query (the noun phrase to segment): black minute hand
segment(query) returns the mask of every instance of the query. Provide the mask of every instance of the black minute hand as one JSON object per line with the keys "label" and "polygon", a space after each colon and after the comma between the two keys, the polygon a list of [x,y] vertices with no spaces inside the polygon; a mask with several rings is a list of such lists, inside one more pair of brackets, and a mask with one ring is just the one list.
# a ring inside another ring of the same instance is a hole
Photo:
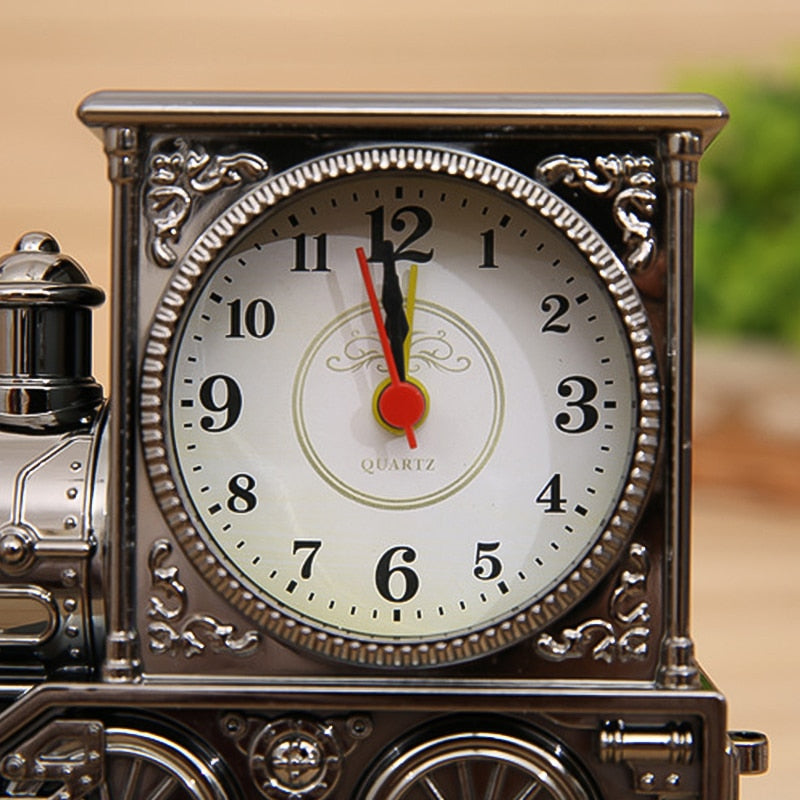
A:
{"label": "black minute hand", "polygon": [[395,363],[397,367],[401,381],[406,381],[405,368],[404,344],[409,331],[409,326],[403,305],[403,298],[395,264],[393,259],[385,259],[381,299],[382,305],[386,314],[385,325]]}

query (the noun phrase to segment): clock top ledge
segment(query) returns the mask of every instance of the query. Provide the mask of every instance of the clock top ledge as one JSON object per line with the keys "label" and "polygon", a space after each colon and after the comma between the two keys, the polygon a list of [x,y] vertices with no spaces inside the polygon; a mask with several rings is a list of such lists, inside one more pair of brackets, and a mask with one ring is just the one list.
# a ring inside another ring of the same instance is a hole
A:
{"label": "clock top ledge", "polygon": [[332,93],[177,92],[102,91],[89,95],[78,108],[78,117],[90,127],[132,124],[143,124],[208,126],[297,122],[356,123],[359,127],[434,124],[438,126],[479,127],[487,122],[524,128],[557,128],[566,125],[634,133],[641,130],[670,132],[692,130],[700,133],[704,150],[728,121],[728,110],[718,99],[705,94],[556,94]]}

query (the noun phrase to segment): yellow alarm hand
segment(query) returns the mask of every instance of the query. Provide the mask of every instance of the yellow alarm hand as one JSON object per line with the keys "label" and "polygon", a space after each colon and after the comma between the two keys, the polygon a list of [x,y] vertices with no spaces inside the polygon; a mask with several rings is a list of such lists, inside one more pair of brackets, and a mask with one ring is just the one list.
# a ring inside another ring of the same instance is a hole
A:
{"label": "yellow alarm hand", "polygon": [[406,316],[409,328],[407,336],[404,345],[404,371],[407,380],[409,375],[409,364],[411,344],[414,328],[414,316],[416,297],[418,264],[412,264],[409,273],[409,281],[406,296]]}

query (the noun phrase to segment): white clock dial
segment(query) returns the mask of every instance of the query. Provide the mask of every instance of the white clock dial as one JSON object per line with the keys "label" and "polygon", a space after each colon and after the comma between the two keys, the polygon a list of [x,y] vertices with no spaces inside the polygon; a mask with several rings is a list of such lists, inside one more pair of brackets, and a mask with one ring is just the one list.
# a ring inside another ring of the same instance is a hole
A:
{"label": "white clock dial", "polygon": [[[338,657],[378,664],[431,664],[467,658],[509,643],[553,617],[556,592],[570,602],[595,581],[624,542],[649,477],[652,454],[642,410],[657,406],[644,316],[627,274],[587,225],[543,189],[507,170],[491,180],[409,166],[395,152],[390,169],[356,169],[352,175],[329,175],[269,206],[199,272],[172,336],[163,394],[165,457],[192,539],[200,541],[235,589],[277,634]],[[533,199],[522,200],[506,187],[513,176]],[[369,283],[383,301],[378,314],[369,301]],[[388,396],[400,397],[398,412],[386,405]],[[369,274],[360,271],[359,249]]]}

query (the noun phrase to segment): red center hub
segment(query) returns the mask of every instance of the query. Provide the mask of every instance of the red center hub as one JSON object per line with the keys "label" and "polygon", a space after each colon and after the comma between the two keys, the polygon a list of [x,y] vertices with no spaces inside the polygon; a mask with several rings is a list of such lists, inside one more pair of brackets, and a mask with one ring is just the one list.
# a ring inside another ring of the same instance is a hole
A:
{"label": "red center hub", "polygon": [[400,430],[407,430],[419,423],[425,412],[425,399],[422,391],[415,385],[409,382],[391,383],[385,388],[378,399],[378,410],[385,423]]}

